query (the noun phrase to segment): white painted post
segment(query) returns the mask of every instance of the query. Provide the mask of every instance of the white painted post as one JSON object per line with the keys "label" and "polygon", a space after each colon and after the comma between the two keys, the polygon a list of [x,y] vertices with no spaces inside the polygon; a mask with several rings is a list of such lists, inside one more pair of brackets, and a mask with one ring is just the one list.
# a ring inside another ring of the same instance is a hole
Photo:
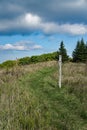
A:
{"label": "white painted post", "polygon": [[62,57],[63,56],[59,55],[59,88],[61,88],[61,83],[62,79],[61,81],[62,75]]}

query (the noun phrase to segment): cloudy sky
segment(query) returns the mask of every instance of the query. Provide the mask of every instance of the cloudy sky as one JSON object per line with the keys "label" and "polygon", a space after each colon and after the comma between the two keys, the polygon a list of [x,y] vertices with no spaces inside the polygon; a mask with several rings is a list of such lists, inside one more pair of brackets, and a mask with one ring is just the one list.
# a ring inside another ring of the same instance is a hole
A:
{"label": "cloudy sky", "polygon": [[58,50],[60,43],[63,40],[68,53],[68,55],[72,56],[72,52],[76,45],[77,40],[80,40],[83,36],[85,43],[87,40],[87,13],[86,15],[87,9],[87,0],[0,0],[0,63],[6,60],[13,59],[11,60],[18,58],[26,56],[38,55],[44,53],[52,52]]}

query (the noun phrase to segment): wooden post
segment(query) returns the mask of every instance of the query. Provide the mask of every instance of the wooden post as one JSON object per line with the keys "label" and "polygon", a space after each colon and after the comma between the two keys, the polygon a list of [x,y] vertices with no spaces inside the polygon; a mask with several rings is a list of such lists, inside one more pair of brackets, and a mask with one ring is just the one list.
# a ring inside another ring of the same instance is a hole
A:
{"label": "wooden post", "polygon": [[59,88],[61,88],[61,84],[62,72],[62,57],[63,56],[59,55]]}

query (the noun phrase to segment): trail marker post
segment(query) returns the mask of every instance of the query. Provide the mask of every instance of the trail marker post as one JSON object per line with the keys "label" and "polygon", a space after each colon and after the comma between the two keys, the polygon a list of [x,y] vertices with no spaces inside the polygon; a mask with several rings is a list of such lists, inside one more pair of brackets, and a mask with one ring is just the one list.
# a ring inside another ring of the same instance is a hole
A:
{"label": "trail marker post", "polygon": [[59,88],[61,88],[62,75],[62,55],[59,55]]}

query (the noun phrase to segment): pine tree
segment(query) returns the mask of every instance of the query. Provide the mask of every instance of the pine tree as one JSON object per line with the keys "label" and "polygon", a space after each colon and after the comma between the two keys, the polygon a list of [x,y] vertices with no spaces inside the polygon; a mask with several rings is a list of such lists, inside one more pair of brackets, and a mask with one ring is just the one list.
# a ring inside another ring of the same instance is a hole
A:
{"label": "pine tree", "polygon": [[87,57],[86,50],[86,43],[85,45],[83,38],[81,41],[81,61],[84,62],[86,61],[86,55]]}
{"label": "pine tree", "polygon": [[75,62],[80,60],[79,57],[80,51],[79,47],[80,49],[80,41],[78,41],[76,47],[73,52],[72,57],[73,55],[73,61]]}
{"label": "pine tree", "polygon": [[59,54],[62,55],[62,60],[63,62],[68,60],[67,50],[65,49],[63,41],[61,41],[59,50]]}
{"label": "pine tree", "polygon": [[73,52],[72,57],[73,55],[73,61],[76,62],[85,62],[86,61],[87,53],[87,49],[85,48],[87,48],[85,43],[84,42],[83,38],[82,37],[81,41],[78,41],[76,47]]}

